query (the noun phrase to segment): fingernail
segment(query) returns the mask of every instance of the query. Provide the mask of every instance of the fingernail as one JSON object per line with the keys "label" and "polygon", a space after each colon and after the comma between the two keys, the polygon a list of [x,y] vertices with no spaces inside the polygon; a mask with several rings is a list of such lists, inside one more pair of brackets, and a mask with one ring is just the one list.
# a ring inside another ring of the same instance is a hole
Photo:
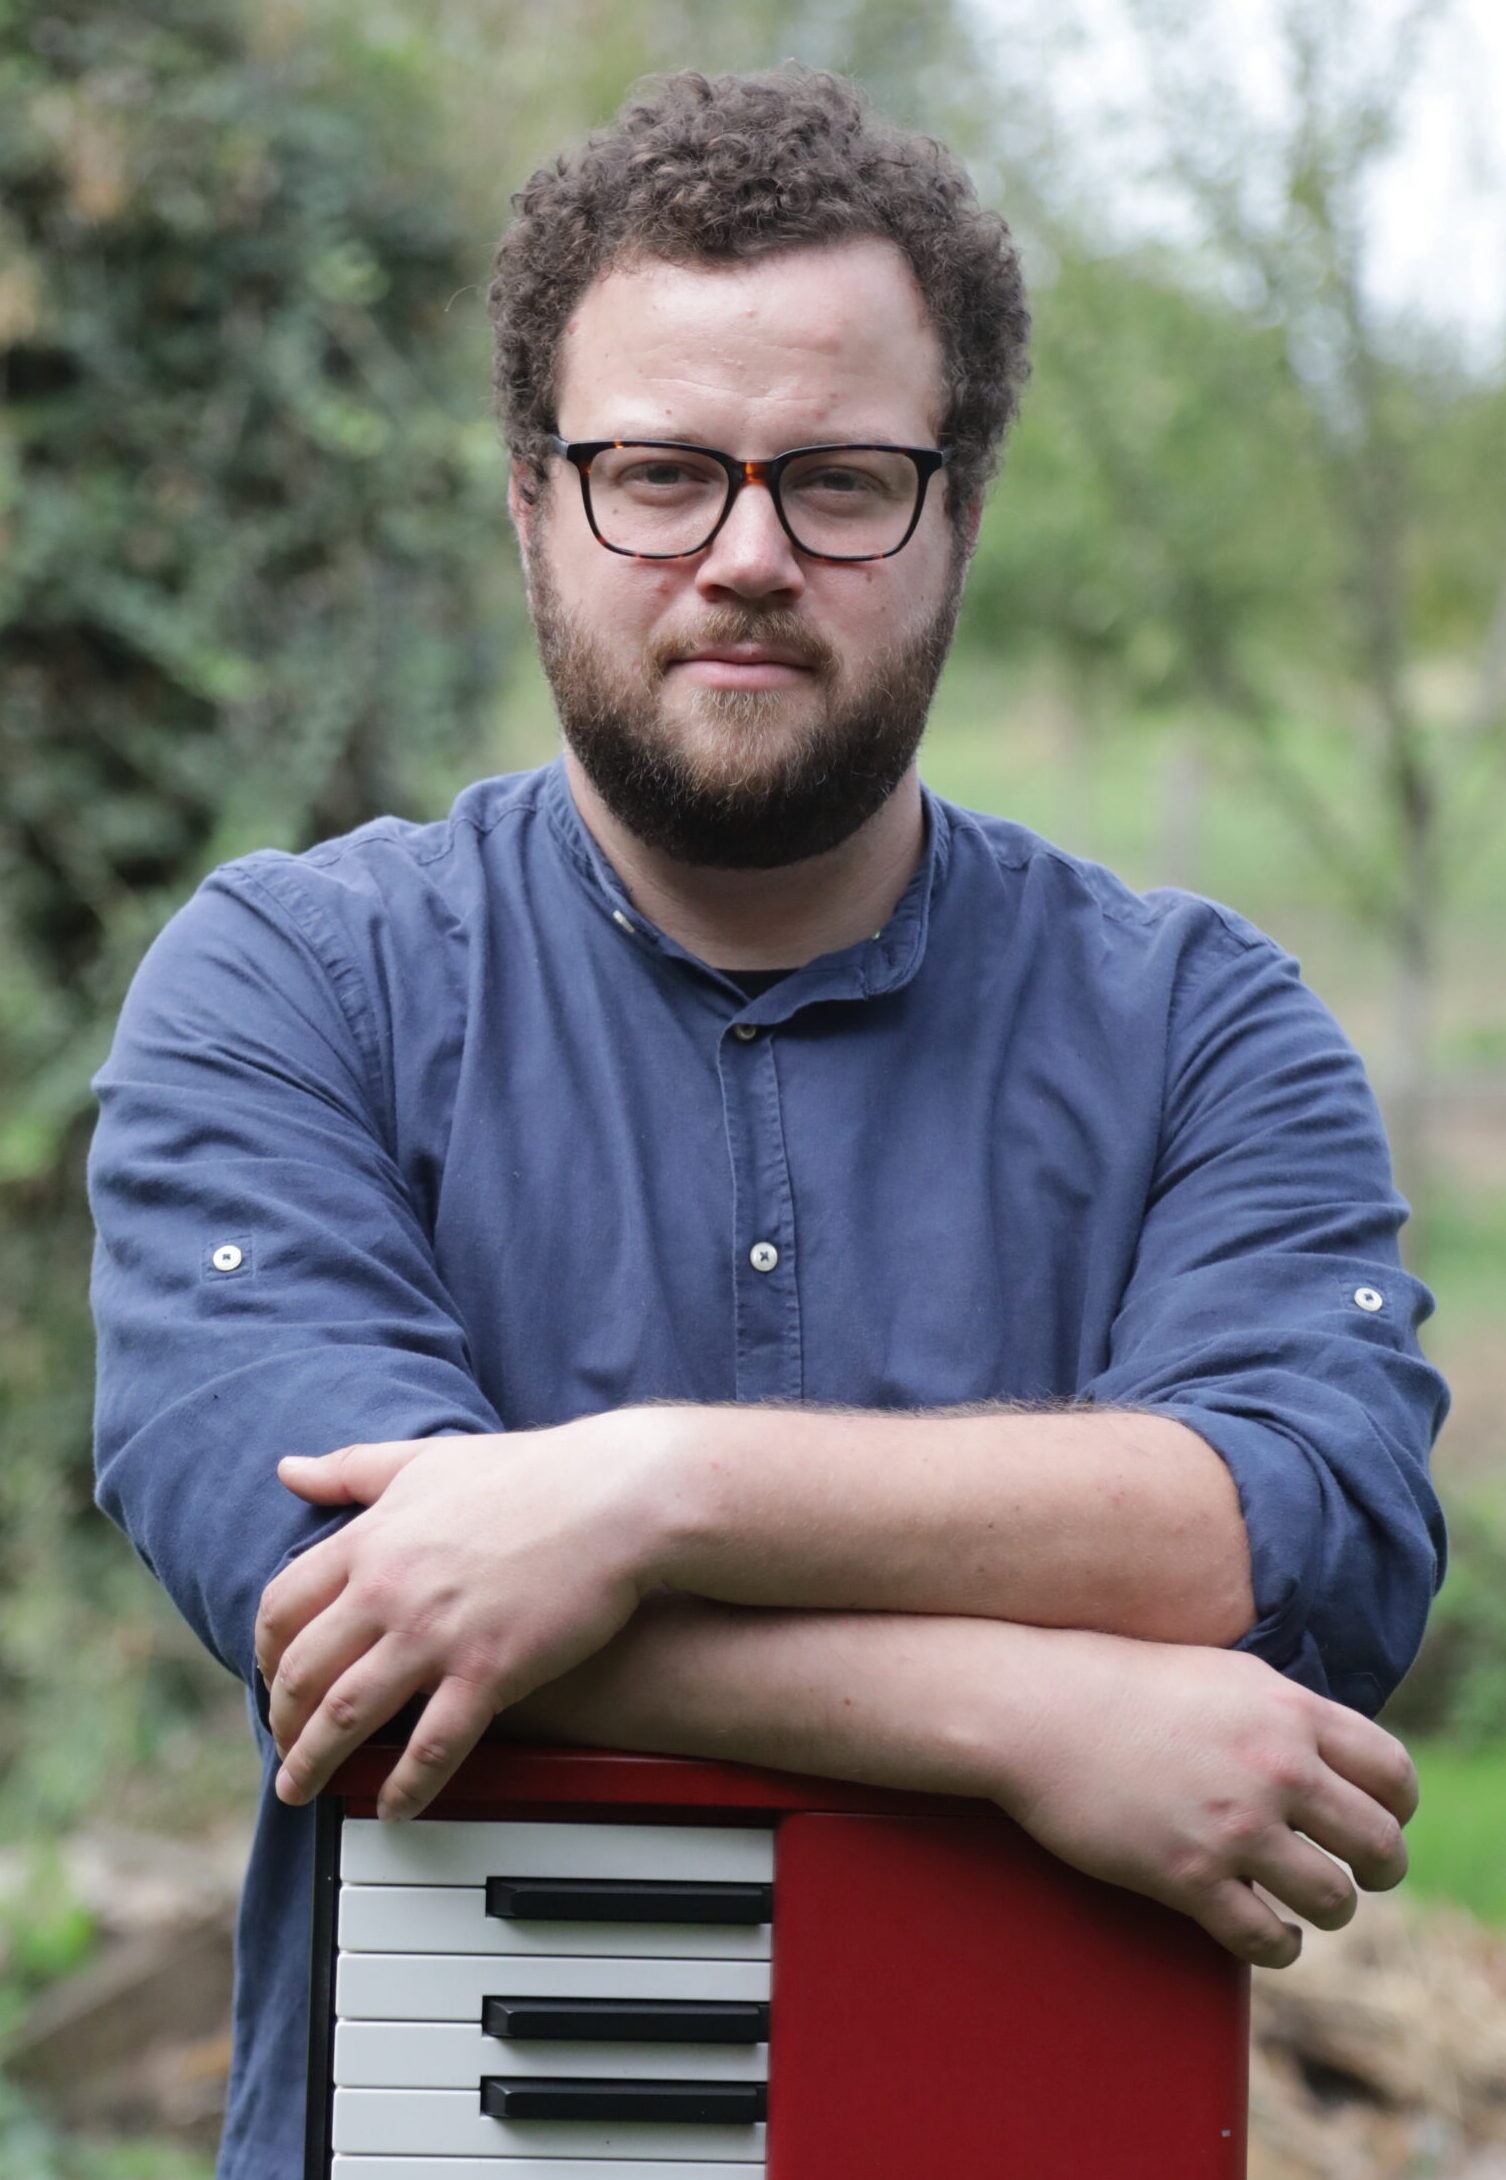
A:
{"label": "fingernail", "polygon": [[292,1775],[286,1767],[279,1771],[276,1781],[276,1791],[280,1799],[289,1800],[296,1791],[295,1783]]}

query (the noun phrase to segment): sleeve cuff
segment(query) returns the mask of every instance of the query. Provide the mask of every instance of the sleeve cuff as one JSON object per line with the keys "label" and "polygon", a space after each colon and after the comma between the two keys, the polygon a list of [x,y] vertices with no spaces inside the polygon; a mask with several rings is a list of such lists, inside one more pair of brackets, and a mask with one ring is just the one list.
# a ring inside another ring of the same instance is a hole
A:
{"label": "sleeve cuff", "polygon": [[1298,1442],[1270,1424],[1213,1408],[1186,1404],[1156,1404],[1155,1413],[1171,1416],[1201,1437],[1224,1461],[1234,1479],[1248,1540],[1256,1623],[1231,1647],[1254,1653],[1287,1675],[1326,1693],[1326,1678],[1315,1646],[1307,1631],[1321,1559],[1320,1541],[1325,1518],[1324,1489],[1312,1461]]}

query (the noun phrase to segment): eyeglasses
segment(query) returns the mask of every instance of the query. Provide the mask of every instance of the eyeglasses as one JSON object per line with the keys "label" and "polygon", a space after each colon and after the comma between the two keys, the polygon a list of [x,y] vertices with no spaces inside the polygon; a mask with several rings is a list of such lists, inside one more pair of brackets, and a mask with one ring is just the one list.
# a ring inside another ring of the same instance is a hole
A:
{"label": "eyeglasses", "polygon": [[741,488],[753,482],[767,487],[786,535],[801,554],[826,562],[870,561],[892,556],[907,544],[919,522],[929,481],[951,458],[951,449],[904,448],[880,444],[842,444],[797,448],[766,460],[746,460],[696,444],[656,440],[569,442],[552,434],[550,445],[578,471],[587,520],[597,541],[613,552],[644,560],[676,559],[703,551],[719,533]]}

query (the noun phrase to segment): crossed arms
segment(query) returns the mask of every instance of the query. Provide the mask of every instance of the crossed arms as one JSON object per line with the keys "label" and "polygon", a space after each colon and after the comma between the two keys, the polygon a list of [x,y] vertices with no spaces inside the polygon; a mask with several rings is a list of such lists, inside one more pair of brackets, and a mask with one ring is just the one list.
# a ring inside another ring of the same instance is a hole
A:
{"label": "crossed arms", "polygon": [[1294,1958],[1301,1938],[1253,1889],[1255,1883],[1324,1928],[1351,1916],[1356,1895],[1335,1854],[1371,1889],[1400,1881],[1416,1782],[1402,1746],[1375,1725],[1223,1646],[1243,1633],[1253,1614],[1242,1520],[1225,1465],[1181,1423],[1133,1414],[848,1415],[798,1410],[643,1407],[537,1432],[364,1446],[282,1465],[283,1482],[314,1503],[366,1510],[284,1570],[264,1593],[255,1638],[289,1802],[315,1794],[343,1758],[418,1691],[434,1691],[381,1796],[383,1815],[409,1817],[424,1807],[499,1712],[524,1733],[731,1759],[992,1798],[1066,1860],[1190,1912],[1232,1952],[1274,1966]]}

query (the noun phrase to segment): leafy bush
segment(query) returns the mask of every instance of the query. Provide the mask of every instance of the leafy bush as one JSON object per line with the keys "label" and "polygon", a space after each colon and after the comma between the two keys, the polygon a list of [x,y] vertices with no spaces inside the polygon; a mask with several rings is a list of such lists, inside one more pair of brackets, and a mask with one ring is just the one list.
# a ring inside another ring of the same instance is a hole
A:
{"label": "leafy bush", "polygon": [[[0,1345],[6,1356],[0,1525],[0,1746],[21,1746],[25,1715],[58,1714],[82,1680],[125,1685],[140,1667],[174,1647],[122,1545],[88,1514],[87,1228],[80,1181],[89,1084],[130,971],[156,929],[211,864],[256,844],[302,846],[386,809],[429,808],[481,760],[507,623],[499,594],[501,463],[486,411],[486,362],[446,306],[485,269],[435,160],[436,114],[400,66],[332,30],[321,42],[277,30],[287,15],[210,0],[0,0],[0,937],[7,965],[0,993]],[[35,1781],[38,1813],[63,1814],[100,1786],[100,1763],[126,1753],[108,1736],[66,1775]]]}

